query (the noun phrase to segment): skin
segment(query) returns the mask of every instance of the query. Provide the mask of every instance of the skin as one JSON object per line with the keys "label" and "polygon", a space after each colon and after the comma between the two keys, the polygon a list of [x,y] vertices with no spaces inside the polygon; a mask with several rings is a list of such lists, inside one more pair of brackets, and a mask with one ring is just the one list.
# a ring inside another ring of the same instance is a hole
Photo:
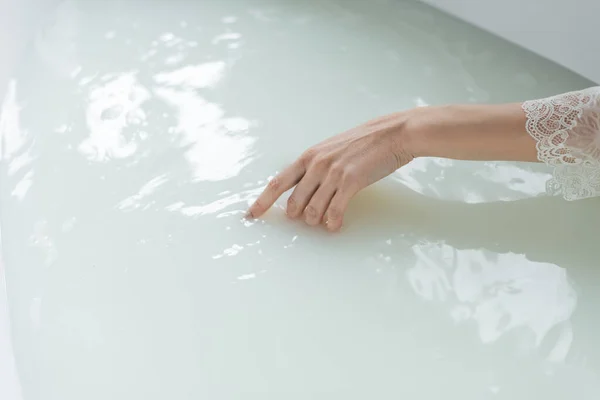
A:
{"label": "skin", "polygon": [[361,190],[387,176],[418,157],[439,157],[464,160],[537,161],[536,141],[525,131],[526,117],[519,103],[496,105],[462,105],[418,108],[377,118],[326,140],[308,149],[294,162],[272,179],[248,211],[247,218],[260,218],[281,195],[290,189],[294,189],[288,201],[286,212],[289,217],[294,219],[303,218],[307,224],[315,226],[322,224],[333,233],[342,227],[345,212],[352,198]]}

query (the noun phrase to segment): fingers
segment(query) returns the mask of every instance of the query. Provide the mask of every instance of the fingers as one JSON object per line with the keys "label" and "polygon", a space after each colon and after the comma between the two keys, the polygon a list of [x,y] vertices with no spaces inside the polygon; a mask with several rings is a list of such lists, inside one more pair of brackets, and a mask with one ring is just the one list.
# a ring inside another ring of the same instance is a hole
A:
{"label": "fingers", "polygon": [[353,169],[347,165],[327,163],[327,159],[314,161],[309,164],[303,161],[305,156],[271,180],[268,185],[248,211],[247,217],[256,218],[264,214],[284,192],[296,186],[287,203],[286,213],[292,218],[297,218],[303,216],[308,225],[317,225],[324,222],[328,230],[333,232],[339,231],[342,226],[344,214],[351,199],[362,186]]}
{"label": "fingers", "polygon": [[351,199],[356,193],[355,189],[345,188],[337,191],[331,200],[325,213],[324,220],[327,229],[332,232],[336,232],[341,229],[343,222],[343,217]]}
{"label": "fingers", "polygon": [[264,214],[275,202],[282,194],[296,185],[304,175],[305,170],[299,163],[295,163],[276,176],[270,181],[265,189],[249,209],[247,213],[247,217],[252,218],[257,218]]}
{"label": "fingers", "polygon": [[302,215],[309,202],[319,187],[320,183],[320,177],[314,173],[309,172],[304,175],[288,199],[286,213],[291,218],[297,218]]}
{"label": "fingers", "polygon": [[331,179],[327,179],[317,190],[308,203],[308,204],[304,210],[304,217],[306,224],[314,226],[320,224],[327,208],[336,191],[336,185]]}

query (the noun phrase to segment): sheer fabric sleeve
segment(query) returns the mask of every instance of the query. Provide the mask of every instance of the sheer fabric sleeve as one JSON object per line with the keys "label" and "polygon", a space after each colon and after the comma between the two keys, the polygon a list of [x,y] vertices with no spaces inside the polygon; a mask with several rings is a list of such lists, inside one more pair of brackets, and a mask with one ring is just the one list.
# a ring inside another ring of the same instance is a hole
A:
{"label": "sheer fabric sleeve", "polygon": [[568,200],[573,200],[591,197],[600,196],[600,87],[593,87],[584,90],[567,93],[543,99],[528,101],[524,102],[522,106],[527,118],[526,127],[527,131],[536,141],[537,152],[539,160],[553,167],[553,176],[547,183],[548,194],[561,195]]}

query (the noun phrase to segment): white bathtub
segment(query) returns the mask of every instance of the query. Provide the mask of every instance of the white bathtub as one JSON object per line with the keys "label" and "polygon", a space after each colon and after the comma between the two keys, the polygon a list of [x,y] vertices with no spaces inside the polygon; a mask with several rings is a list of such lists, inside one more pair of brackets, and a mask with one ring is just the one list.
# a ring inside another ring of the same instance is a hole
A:
{"label": "white bathtub", "polygon": [[[380,114],[416,106],[455,102],[499,102],[529,99],[591,86],[600,76],[577,60],[579,46],[557,53],[524,29],[509,29],[511,20],[490,29],[573,70],[567,69],[417,2],[389,0],[368,2],[336,0],[114,1],[27,2],[0,0],[0,95],[4,100],[0,123],[0,223],[2,259],[0,289],[0,400],[338,398],[486,399],[596,399],[600,394],[600,354],[597,343],[600,268],[595,256],[598,200],[569,203],[543,195],[549,170],[543,166],[513,163],[470,163],[435,159],[419,160],[361,194],[350,208],[346,230],[335,236],[285,220],[281,209],[284,198],[264,220],[252,223],[240,220],[245,210],[269,177],[312,143]],[[468,2],[436,3],[484,27],[490,15],[474,13]],[[580,45],[591,49],[598,44],[585,34]]]}
{"label": "white bathtub", "polygon": [[567,2],[546,2],[534,1],[520,2],[516,0],[499,1],[491,0],[478,1],[468,0],[423,0],[426,2],[528,49],[568,68],[596,82],[600,82],[600,43],[596,38],[596,25],[597,17],[600,13],[600,3],[587,0],[578,0]]}

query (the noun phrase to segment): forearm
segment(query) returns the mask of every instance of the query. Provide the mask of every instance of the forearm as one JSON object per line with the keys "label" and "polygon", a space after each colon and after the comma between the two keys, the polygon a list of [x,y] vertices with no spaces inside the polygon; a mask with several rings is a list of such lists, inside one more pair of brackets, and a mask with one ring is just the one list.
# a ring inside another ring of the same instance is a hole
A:
{"label": "forearm", "polygon": [[405,149],[413,157],[438,157],[467,160],[514,161],[541,161],[553,168],[552,177],[546,184],[547,194],[559,194],[569,200],[600,196],[600,104],[600,87],[591,87],[586,89],[521,103],[497,105],[469,105],[421,108],[398,114],[403,115],[396,131],[399,141],[405,143]]}
{"label": "forearm", "polygon": [[409,111],[404,126],[407,137],[407,143],[414,157],[438,157],[467,160],[517,161],[537,161],[536,141],[526,131],[526,117],[520,103],[496,105],[460,105],[420,108]]}

